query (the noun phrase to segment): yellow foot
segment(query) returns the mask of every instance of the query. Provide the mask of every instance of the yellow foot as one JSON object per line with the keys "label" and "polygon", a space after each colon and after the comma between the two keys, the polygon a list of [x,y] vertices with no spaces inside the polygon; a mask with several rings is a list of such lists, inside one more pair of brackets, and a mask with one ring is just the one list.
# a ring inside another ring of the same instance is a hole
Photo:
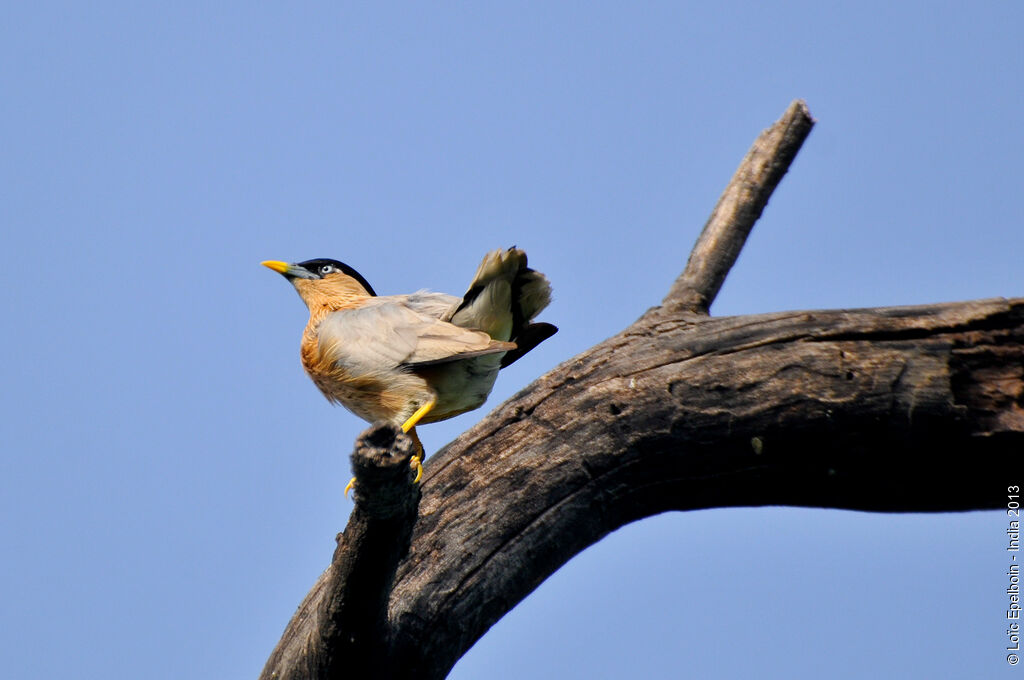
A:
{"label": "yellow foot", "polygon": [[416,475],[413,484],[417,483],[421,480],[423,473],[422,459],[425,455],[424,448],[415,428],[411,428],[407,432],[412,439],[417,452],[410,458],[410,468],[416,470]]}
{"label": "yellow foot", "polygon": [[356,479],[354,476],[348,483],[344,490],[344,496],[347,497],[347,495],[355,485]]}

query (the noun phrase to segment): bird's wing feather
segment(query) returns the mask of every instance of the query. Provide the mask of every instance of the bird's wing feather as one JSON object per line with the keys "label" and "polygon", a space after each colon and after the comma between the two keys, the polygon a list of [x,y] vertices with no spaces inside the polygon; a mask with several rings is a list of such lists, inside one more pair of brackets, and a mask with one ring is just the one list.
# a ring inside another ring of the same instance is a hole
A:
{"label": "bird's wing feather", "polygon": [[398,366],[412,366],[438,363],[487,354],[505,352],[515,348],[514,343],[496,341],[484,332],[459,327],[416,310],[408,304],[407,296],[392,296],[388,298],[378,298],[358,309],[337,311],[327,315],[317,328],[318,340],[321,351],[327,353],[338,364],[354,372],[363,373],[391,370]]}
{"label": "bird's wing feather", "polygon": [[446,294],[422,290],[415,293],[391,297],[417,312],[432,318],[448,320],[444,316],[463,302],[461,298]]}

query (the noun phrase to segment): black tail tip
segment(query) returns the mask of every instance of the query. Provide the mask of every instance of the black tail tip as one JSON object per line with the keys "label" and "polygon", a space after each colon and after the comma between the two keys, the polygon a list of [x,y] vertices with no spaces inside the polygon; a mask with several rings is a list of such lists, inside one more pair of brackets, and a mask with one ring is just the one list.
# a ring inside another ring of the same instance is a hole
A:
{"label": "black tail tip", "polygon": [[555,334],[559,329],[552,324],[543,322],[529,324],[522,328],[513,339],[517,346],[516,349],[505,354],[500,365],[503,369],[510,365],[541,343]]}

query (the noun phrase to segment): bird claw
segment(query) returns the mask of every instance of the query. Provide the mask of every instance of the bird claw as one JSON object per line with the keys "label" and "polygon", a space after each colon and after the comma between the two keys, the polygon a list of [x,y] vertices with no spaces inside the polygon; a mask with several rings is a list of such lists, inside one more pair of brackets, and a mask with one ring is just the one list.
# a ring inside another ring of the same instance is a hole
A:
{"label": "bird claw", "polygon": [[[412,484],[420,483],[423,473],[422,459],[420,455],[416,454],[411,457],[409,465],[411,470],[415,470],[416,474]],[[356,486],[356,479],[354,476],[346,485],[343,494],[347,499],[348,493]]]}

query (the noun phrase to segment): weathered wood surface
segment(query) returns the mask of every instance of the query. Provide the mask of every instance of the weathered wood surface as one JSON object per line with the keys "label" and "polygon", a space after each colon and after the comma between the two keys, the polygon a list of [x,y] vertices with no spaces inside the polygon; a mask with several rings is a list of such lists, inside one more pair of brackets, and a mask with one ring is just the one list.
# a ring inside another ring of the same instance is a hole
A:
{"label": "weathered wood surface", "polygon": [[441,677],[489,626],[573,555],[625,523],[664,511],[733,506],[788,505],[887,511],[942,511],[1001,507],[1010,466],[1024,448],[1024,300],[996,301],[869,311],[809,312],[689,321],[652,312],[637,325],[554,370],[435,456],[428,467],[419,517],[408,557],[400,564],[388,616],[399,633],[399,654],[416,658],[413,677]]}
{"label": "weathered wood surface", "polygon": [[[418,514],[406,504],[396,524],[370,524],[357,505],[335,559],[300,607],[263,672],[263,678],[441,678],[488,628],[572,556],[627,522],[669,510],[738,506],[783,505],[886,511],[943,511],[1001,507],[1007,473],[1024,449],[1024,298],[883,309],[792,312],[728,318],[711,318],[705,313],[736,255],[718,255],[710,266],[688,266],[662,305],[650,310],[627,329],[547,373],[427,461]],[[715,225],[714,216],[701,236],[733,248],[750,228]],[[750,164],[760,162],[752,150],[730,185],[751,181]],[[376,585],[343,574],[380,570]],[[795,103],[776,127],[807,113]],[[389,536],[402,548],[411,531],[407,552],[382,550]],[[339,631],[375,631],[368,641]],[[765,194],[750,190],[744,200],[764,202]],[[738,215],[752,215],[750,205],[732,211]],[[780,173],[758,175],[777,184]]]}
{"label": "weathered wood surface", "polygon": [[331,564],[305,599],[267,663],[262,676],[275,678],[388,677],[390,625],[386,618],[387,602],[399,561],[407,554],[422,487],[411,483],[410,458],[416,450],[412,439],[390,425],[378,424],[365,431],[356,442],[351,464],[358,480],[360,498],[343,533],[339,534]]}

